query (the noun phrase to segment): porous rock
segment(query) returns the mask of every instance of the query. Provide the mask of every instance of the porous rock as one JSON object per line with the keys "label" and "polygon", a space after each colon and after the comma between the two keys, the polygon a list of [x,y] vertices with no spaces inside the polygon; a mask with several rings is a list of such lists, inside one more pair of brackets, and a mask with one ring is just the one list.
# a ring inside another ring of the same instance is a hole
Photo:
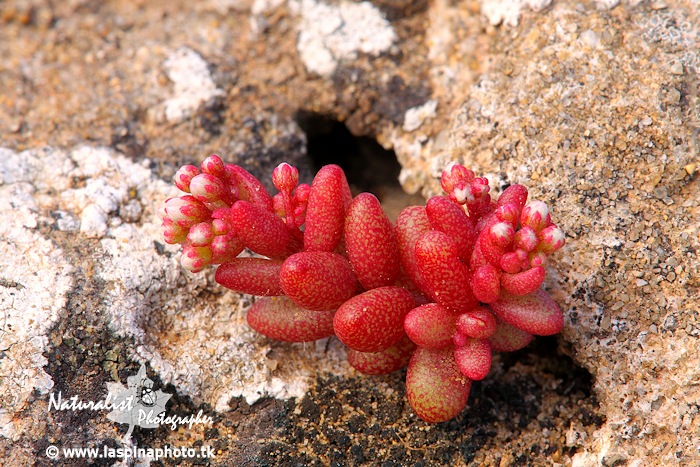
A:
{"label": "porous rock", "polygon": [[[119,445],[126,429],[107,420],[104,414],[49,410],[49,394],[59,392],[91,400],[104,397],[107,381],[125,382],[145,362],[159,387],[178,396],[168,408],[186,414],[203,410],[214,417],[213,425],[175,431],[135,428],[134,441],[141,446],[212,444],[217,448],[213,465],[240,463],[368,464],[378,457],[400,464],[501,465],[692,465],[699,462],[700,299],[698,144],[697,140],[700,15],[692,2],[449,1],[210,1],[197,3],[83,2],[5,2],[0,8],[0,56],[6,66],[0,76],[0,200],[1,324],[0,345],[0,456],[19,466],[44,458],[46,446]],[[176,249],[162,244],[155,207],[176,191],[167,183],[178,167],[216,153],[265,179],[282,159],[299,166],[307,182],[311,174],[306,137],[297,120],[300,111],[342,122],[354,135],[371,137],[396,153],[405,190],[426,195],[438,193],[437,177],[445,163],[456,159],[489,179],[495,192],[515,182],[529,186],[531,199],[545,200],[567,236],[567,245],[549,262],[546,288],[563,309],[567,321],[560,337],[536,340],[527,350],[495,357],[492,374],[472,388],[468,410],[450,422],[430,427],[417,420],[406,403],[402,372],[384,377],[360,377],[343,361],[344,351],[334,338],[312,345],[274,343],[254,334],[243,322],[250,299],[222,290],[209,274],[190,275],[179,269]],[[312,18],[327,13],[338,24],[326,30]]]}

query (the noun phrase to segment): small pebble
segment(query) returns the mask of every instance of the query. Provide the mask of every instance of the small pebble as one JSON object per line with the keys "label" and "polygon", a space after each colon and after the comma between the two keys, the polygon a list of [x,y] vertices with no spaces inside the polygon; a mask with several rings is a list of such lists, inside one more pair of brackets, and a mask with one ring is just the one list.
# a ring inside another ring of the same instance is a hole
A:
{"label": "small pebble", "polygon": [[684,71],[684,68],[682,63],[677,61],[672,65],[670,70],[672,74],[677,75],[683,75]]}

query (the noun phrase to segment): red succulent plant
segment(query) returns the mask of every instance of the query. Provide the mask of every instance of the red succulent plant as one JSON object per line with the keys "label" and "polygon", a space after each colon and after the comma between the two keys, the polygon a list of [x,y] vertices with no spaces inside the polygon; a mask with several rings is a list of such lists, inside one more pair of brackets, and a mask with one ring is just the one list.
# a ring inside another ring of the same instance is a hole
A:
{"label": "red succulent plant", "polygon": [[[441,422],[452,418],[465,408],[472,381],[482,379],[489,373],[493,351],[507,352],[524,348],[535,335],[557,334],[563,326],[563,315],[558,305],[540,288],[545,278],[545,258],[564,245],[565,235],[553,222],[545,204],[536,200],[527,204],[528,190],[522,185],[510,185],[496,201],[491,199],[488,182],[463,166],[451,163],[442,174],[441,183],[446,195],[430,198],[425,206],[406,207],[393,225],[375,196],[366,192],[353,197],[342,169],[335,165],[324,166],[310,185],[298,183],[298,170],[284,162],[273,171],[272,180],[279,193],[272,198],[260,182],[240,166],[225,163],[213,154],[198,167],[184,166],[175,175],[175,185],[187,195],[167,200],[161,210],[165,242],[182,244],[182,267],[195,273],[217,263],[216,282],[230,289],[260,297],[246,315],[250,327],[275,340],[295,342],[310,341],[336,335],[348,348],[348,362],[365,374],[386,374],[408,366],[406,380],[408,400],[416,413],[426,422]],[[238,257],[246,248],[261,257]]]}

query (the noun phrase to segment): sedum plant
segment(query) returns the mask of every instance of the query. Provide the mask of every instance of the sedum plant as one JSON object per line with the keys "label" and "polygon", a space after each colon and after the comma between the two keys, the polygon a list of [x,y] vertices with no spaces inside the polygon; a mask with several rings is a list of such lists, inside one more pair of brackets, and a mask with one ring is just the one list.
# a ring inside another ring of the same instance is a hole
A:
{"label": "sedum plant", "polygon": [[[443,422],[456,416],[466,405],[472,381],[482,380],[490,370],[493,352],[511,352],[527,346],[534,336],[558,334],[564,323],[561,309],[542,289],[546,258],[565,244],[565,235],[552,221],[546,205],[539,201],[527,203],[528,193],[524,185],[511,185],[495,200],[491,199],[488,182],[463,166],[451,163],[442,174],[441,185],[446,195],[431,197],[425,206],[406,207],[393,225],[375,196],[367,192],[352,197],[343,169],[335,165],[324,166],[310,185],[298,183],[298,170],[284,162],[272,172],[272,181],[279,193],[271,197],[258,179],[238,165],[224,163],[216,154],[207,158],[199,167],[184,165],[175,176],[175,184],[186,195],[166,200],[160,211],[166,243],[182,244],[182,267],[196,273],[211,265],[217,265],[216,282],[238,292],[259,296],[247,314],[247,322],[254,330],[279,341],[304,342],[336,335],[347,347],[348,362],[360,372],[372,375],[386,374],[408,366],[406,380],[408,401],[418,416],[427,422]],[[246,248],[260,257],[240,257]]]}

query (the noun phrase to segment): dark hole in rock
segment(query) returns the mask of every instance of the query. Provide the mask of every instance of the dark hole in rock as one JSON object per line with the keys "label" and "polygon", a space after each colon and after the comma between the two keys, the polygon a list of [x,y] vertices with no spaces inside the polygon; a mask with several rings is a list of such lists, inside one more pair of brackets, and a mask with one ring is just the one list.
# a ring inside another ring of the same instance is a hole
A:
{"label": "dark hole in rock", "polygon": [[423,197],[406,194],[402,189],[398,179],[401,168],[393,151],[384,149],[375,139],[365,136],[354,136],[343,123],[328,116],[308,111],[299,111],[295,119],[307,136],[307,152],[316,171],[326,164],[338,164],[345,172],[354,195],[365,190],[375,194],[383,204],[389,216],[394,220],[401,208],[408,205],[425,203]]}
{"label": "dark hole in rock", "polygon": [[579,391],[587,397],[592,396],[593,377],[585,368],[576,365],[572,358],[557,351],[557,336],[538,336],[528,346],[521,350],[514,352],[504,352],[498,354],[506,371],[519,362],[531,365],[538,365],[543,371],[554,375],[563,381],[556,391],[568,394],[575,391]]}
{"label": "dark hole in rock", "polygon": [[343,123],[326,116],[310,112],[300,111],[297,116],[297,121],[307,136],[308,148],[308,155],[314,164],[316,171],[326,164],[337,164],[343,168],[350,183],[355,191],[369,191],[379,195],[384,187],[399,187],[398,178],[401,168],[393,151],[386,150],[374,139],[364,136],[355,137]]}

